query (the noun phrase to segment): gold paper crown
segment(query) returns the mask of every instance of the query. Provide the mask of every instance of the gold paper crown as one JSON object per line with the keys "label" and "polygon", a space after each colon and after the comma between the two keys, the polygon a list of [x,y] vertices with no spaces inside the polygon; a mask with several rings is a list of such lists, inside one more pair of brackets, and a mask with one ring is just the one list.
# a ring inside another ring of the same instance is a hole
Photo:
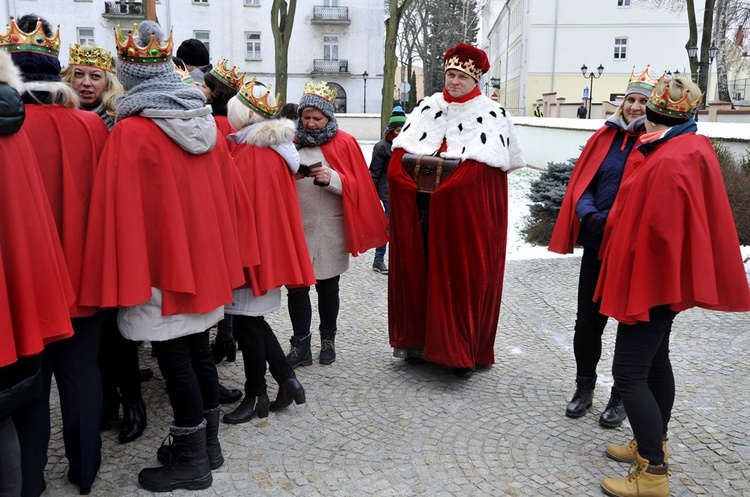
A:
{"label": "gold paper crown", "polygon": [[101,47],[92,45],[81,45],[76,43],[71,45],[69,49],[69,65],[75,65],[92,67],[106,71],[110,71],[114,70],[113,58],[110,52]]}
{"label": "gold paper crown", "polygon": [[7,26],[8,32],[4,35],[0,35],[0,47],[4,48],[9,52],[34,52],[58,58],[60,46],[60,29],[58,25],[57,31],[52,38],[48,38],[45,34],[43,29],[42,20],[38,18],[35,30],[29,33],[22,31],[17,24],[15,18],[11,15],[10,22]]}
{"label": "gold paper crown", "polygon": [[190,73],[190,72],[185,69],[184,69],[176,64],[174,64],[175,71],[179,74],[180,78],[183,82],[187,84],[191,84],[194,83],[194,79]]}
{"label": "gold paper crown", "polygon": [[304,85],[303,94],[309,94],[318,96],[333,104],[337,95],[337,90],[331,87],[324,81],[316,81],[312,80]]}
{"label": "gold paper crown", "polygon": [[[685,93],[679,101],[672,100],[669,96],[669,84],[665,85],[662,95],[657,94],[656,90],[653,91],[647,105],[652,110],[663,115],[676,118],[691,118],[694,112],[698,107],[703,97],[703,94],[698,95],[696,99],[691,101],[689,90],[685,89]],[[657,85],[664,80],[663,76],[657,81]]]}
{"label": "gold paper crown", "polygon": [[[170,60],[173,48],[173,34],[171,29],[169,36],[164,45],[159,45],[154,34],[151,35],[150,42],[144,47],[139,46],[133,38],[133,31],[128,31],[127,38],[123,35],[119,25],[115,29],[115,36],[118,58],[126,62],[146,64],[154,64],[163,63]],[[138,25],[134,24],[135,31],[138,32]]]}
{"label": "gold paper crown", "polygon": [[452,56],[445,64],[445,71],[452,69],[458,70],[465,73],[469,75],[477,81],[481,78],[484,73],[481,69],[475,66],[474,61],[470,59],[464,62],[461,61],[458,56]]}
{"label": "gold paper crown", "polygon": [[635,88],[642,88],[650,92],[654,89],[658,81],[664,74],[658,78],[651,77],[649,70],[651,65],[647,65],[643,72],[637,76],[635,72],[635,67],[633,68],[630,79],[628,83],[628,89]]}
{"label": "gold paper crown", "polygon": [[278,111],[282,107],[283,103],[280,99],[280,94],[276,94],[276,106],[271,106],[267,101],[271,91],[271,86],[268,87],[265,94],[260,98],[255,97],[253,90],[258,79],[254,77],[250,82],[243,83],[237,94],[238,99],[252,110],[259,113],[269,119],[273,118]]}
{"label": "gold paper crown", "polygon": [[234,66],[230,69],[227,68],[228,62],[227,58],[222,58],[211,70],[210,72],[225,85],[237,92],[244,82],[245,74],[240,72],[238,68]]}

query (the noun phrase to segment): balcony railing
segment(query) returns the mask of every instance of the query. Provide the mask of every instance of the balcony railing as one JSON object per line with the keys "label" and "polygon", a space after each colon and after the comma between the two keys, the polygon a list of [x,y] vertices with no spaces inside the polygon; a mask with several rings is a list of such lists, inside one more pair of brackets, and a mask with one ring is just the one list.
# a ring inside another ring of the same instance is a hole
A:
{"label": "balcony railing", "polygon": [[313,72],[322,73],[348,73],[348,59],[327,60],[329,59],[314,59],[314,63]]}
{"label": "balcony railing", "polygon": [[144,5],[142,1],[124,0],[117,0],[113,1],[105,1],[105,10],[102,17],[111,18],[121,18],[144,19],[146,17]]}
{"label": "balcony railing", "polygon": [[349,24],[350,20],[348,14],[348,7],[344,6],[335,7],[331,6],[313,6],[313,16],[312,23],[317,24]]}

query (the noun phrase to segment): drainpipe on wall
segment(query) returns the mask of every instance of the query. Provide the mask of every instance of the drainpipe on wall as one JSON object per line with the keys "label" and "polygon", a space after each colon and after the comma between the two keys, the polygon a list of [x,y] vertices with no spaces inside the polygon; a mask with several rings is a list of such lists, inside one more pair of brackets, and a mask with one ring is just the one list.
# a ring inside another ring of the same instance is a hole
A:
{"label": "drainpipe on wall", "polygon": [[551,85],[550,92],[555,92],[555,84],[556,62],[556,54],[558,31],[558,20],[559,4],[559,0],[555,0],[555,5],[554,32],[553,39],[552,56],[551,81]]}
{"label": "drainpipe on wall", "polygon": [[503,100],[503,106],[507,108],[507,95],[508,77],[510,49],[509,45],[510,41],[510,18],[511,18],[509,6],[510,0],[507,0],[501,11],[500,15],[502,15],[502,10],[507,10],[508,16],[506,39],[506,51],[505,76],[505,80]]}

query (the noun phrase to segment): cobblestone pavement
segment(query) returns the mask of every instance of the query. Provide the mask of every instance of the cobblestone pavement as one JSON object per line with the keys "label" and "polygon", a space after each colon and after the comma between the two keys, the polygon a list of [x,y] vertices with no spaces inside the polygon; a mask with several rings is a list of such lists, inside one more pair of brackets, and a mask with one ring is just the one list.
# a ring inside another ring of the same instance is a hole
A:
{"label": "cobblestone pavement", "polygon": [[[494,367],[467,380],[457,379],[447,369],[433,365],[412,366],[392,357],[387,338],[386,277],[371,271],[372,254],[356,258],[341,282],[342,297],[336,362],[330,366],[314,365],[297,370],[307,392],[307,403],[242,425],[222,425],[220,435],[226,463],[213,473],[214,485],[202,492],[177,491],[176,495],[388,496],[411,495],[439,496],[460,495],[473,496],[602,495],[598,485],[603,477],[625,475],[629,466],[606,459],[602,450],[610,442],[626,443],[632,438],[629,426],[607,431],[596,422],[608,399],[615,323],[608,327],[593,408],[585,417],[575,420],[564,417],[564,408],[574,389],[575,367],[571,348],[579,257],[508,262]],[[670,432],[671,495],[750,495],[750,390],[747,383],[750,370],[750,315],[692,310],[679,315],[674,326],[672,352],[678,392]],[[156,377],[143,385],[150,423],[143,437],[127,445],[117,444],[117,429],[104,432],[103,464],[92,495],[149,495],[136,484],[139,469],[157,464],[156,451],[167,433],[171,412],[157,365],[144,348],[141,363],[154,369]],[[65,478],[66,467],[56,404],[47,478],[49,496],[74,495],[76,490]],[[240,356],[235,363],[221,363],[218,371],[224,384],[238,388],[244,383]],[[270,316],[270,322],[285,347],[290,333],[289,319],[284,308]],[[277,389],[269,374],[269,394],[273,399]]]}

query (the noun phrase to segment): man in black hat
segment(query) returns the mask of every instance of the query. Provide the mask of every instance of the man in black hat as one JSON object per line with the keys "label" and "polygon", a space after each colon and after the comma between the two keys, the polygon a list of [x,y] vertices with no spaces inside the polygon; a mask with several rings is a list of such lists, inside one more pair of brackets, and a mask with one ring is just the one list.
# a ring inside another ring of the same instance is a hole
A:
{"label": "man in black hat", "polygon": [[193,78],[202,85],[204,79],[203,74],[210,71],[212,67],[210,63],[210,58],[208,49],[203,42],[197,39],[188,39],[183,41],[176,51],[176,56],[182,60]]}

